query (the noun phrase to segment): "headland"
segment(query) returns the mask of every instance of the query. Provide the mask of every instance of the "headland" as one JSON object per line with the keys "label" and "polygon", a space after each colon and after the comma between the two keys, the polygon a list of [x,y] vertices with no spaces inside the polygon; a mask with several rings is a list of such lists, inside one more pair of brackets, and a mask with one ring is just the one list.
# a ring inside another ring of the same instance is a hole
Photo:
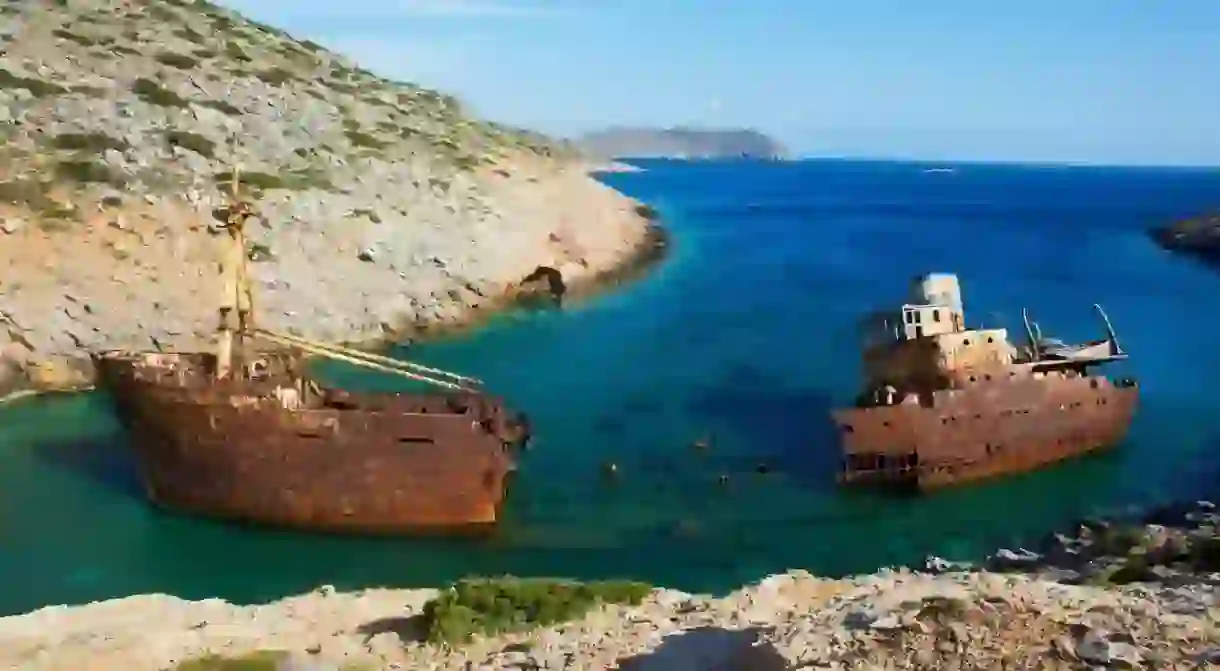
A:
{"label": "headland", "polygon": [[252,230],[257,319],[266,328],[328,342],[363,342],[407,339],[477,321],[489,311],[510,305],[522,279],[541,266],[556,269],[569,285],[596,286],[638,269],[642,259],[656,259],[657,224],[639,213],[640,204],[591,178],[588,163],[562,142],[473,117],[453,97],[412,84],[384,79],[326,49],[206,2],[132,2],[98,5],[24,3],[4,8],[4,54],[0,61],[5,167],[0,174],[0,397],[28,391],[67,391],[89,388],[92,373],[86,352],[112,348],[189,350],[209,347],[214,334],[218,244],[216,210],[226,202],[234,166],[267,224]]}

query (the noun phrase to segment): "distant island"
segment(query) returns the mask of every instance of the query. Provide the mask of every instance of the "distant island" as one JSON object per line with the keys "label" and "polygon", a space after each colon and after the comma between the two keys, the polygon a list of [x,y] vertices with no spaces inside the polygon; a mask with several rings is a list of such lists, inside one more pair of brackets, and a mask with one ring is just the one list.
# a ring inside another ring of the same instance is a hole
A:
{"label": "distant island", "polygon": [[699,159],[740,157],[762,159],[785,158],[789,151],[776,140],[758,131],[750,129],[702,129],[679,127],[665,129],[616,127],[586,134],[573,141],[580,150],[591,157],[602,160],[618,158],[690,158]]}

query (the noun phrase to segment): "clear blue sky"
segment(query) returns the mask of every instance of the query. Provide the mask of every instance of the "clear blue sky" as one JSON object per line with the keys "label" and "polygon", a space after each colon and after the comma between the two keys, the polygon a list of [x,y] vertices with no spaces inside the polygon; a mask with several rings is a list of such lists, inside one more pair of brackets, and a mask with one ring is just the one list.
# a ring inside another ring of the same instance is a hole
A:
{"label": "clear blue sky", "polygon": [[1220,164],[1220,2],[1213,0],[567,0],[547,4],[537,0],[222,0],[222,4],[345,53],[378,73],[455,93],[486,117],[563,135],[613,124],[750,126],[769,132],[800,153],[867,156],[1188,164]]}

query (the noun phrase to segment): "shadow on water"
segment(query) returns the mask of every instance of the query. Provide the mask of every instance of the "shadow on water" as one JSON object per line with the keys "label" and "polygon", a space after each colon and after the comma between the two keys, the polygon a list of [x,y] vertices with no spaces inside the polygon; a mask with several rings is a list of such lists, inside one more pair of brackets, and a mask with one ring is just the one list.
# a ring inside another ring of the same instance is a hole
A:
{"label": "shadow on water", "polygon": [[143,489],[139,478],[137,465],[123,435],[117,431],[102,435],[76,439],[41,442],[34,445],[36,458],[51,468],[62,471],[92,482],[108,490],[130,497],[139,499],[143,497]]}

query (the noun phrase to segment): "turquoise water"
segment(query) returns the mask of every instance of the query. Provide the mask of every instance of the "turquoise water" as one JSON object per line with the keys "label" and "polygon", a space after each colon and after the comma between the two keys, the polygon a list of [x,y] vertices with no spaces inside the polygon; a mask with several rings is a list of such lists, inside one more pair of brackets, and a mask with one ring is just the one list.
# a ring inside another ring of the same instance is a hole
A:
{"label": "turquoise water", "polygon": [[[1212,413],[1220,354],[1212,345],[1220,320],[1220,275],[1155,248],[1141,232],[1146,227],[1220,202],[1219,171],[960,165],[955,173],[926,173],[916,164],[815,161],[793,164],[647,162],[648,173],[606,175],[605,181],[660,208],[674,236],[674,254],[655,273],[621,291],[557,313],[515,315],[467,337],[411,349],[412,359],[478,376],[532,416],[538,436],[510,499],[503,532],[486,541],[344,539],[250,530],[164,514],[143,505],[122,442],[98,399],[87,397],[33,402],[0,413],[0,613],[149,591],[248,601],[268,599],[321,584],[421,586],[472,573],[637,577],[687,589],[720,590],[793,566],[830,574],[870,570],[935,554],[960,558],[1030,539],[1072,519],[1206,492],[1220,473],[1215,453],[1220,420]],[[836,450],[826,411],[856,393],[855,321],[861,311],[903,298],[910,277],[929,270],[959,272],[969,320],[1019,328],[1021,306],[1028,306],[1047,334],[1081,340],[1102,332],[1090,305],[1101,301],[1134,359],[1117,370],[1141,380],[1144,398],[1129,441],[1119,451],[1032,475],[913,500],[836,490],[832,481]],[[396,388],[399,379],[332,367],[327,375],[357,387]],[[610,460],[619,466],[618,482],[605,482],[600,466]],[[693,441],[711,435],[706,454],[692,449]]]}

